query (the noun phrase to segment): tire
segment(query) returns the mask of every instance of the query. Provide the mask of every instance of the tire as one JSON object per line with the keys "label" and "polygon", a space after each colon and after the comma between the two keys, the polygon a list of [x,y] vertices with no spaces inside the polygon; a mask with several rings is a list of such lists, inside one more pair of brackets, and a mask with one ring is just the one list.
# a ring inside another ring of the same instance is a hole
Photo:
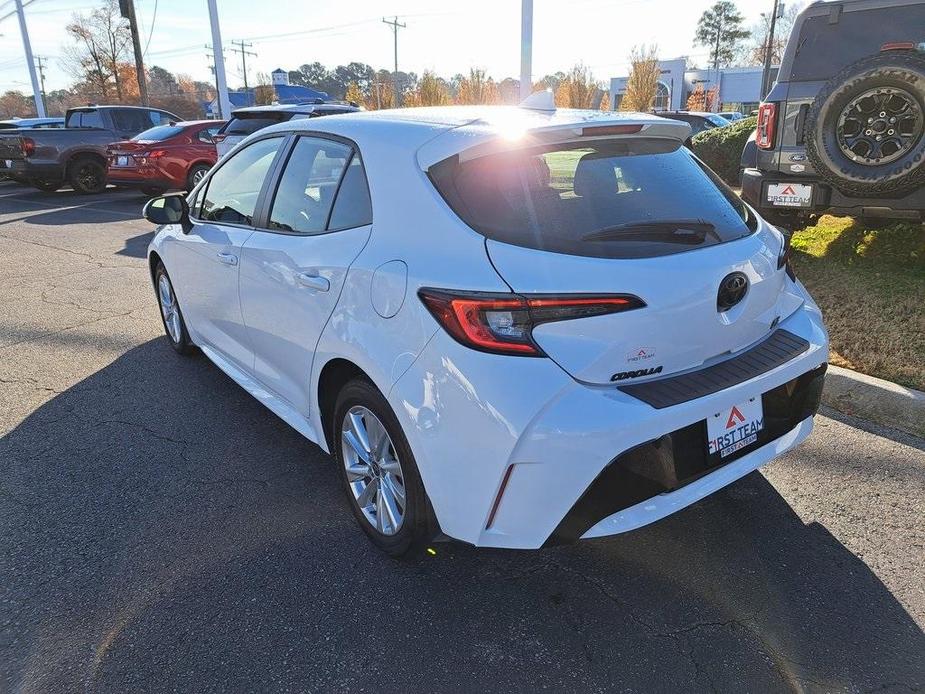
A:
{"label": "tire", "polygon": [[33,187],[40,191],[48,193],[56,192],[61,186],[60,182],[38,180],[34,180],[30,183]]}
{"label": "tire", "polygon": [[190,168],[187,178],[187,191],[192,191],[195,187],[209,171],[211,167],[204,164],[196,164]]}
{"label": "tire", "polygon": [[139,189],[144,195],[151,198],[160,196],[165,192],[165,188],[155,187],[143,187]]}
{"label": "tire", "polygon": [[847,194],[867,197],[898,196],[925,183],[925,57],[910,53],[890,52],[866,58],[848,67],[829,81],[814,100],[806,121],[805,140],[807,154],[820,178]]}
{"label": "tire", "polygon": [[[400,556],[412,550],[420,550],[429,538],[431,528],[435,527],[426,495],[413,455],[397,419],[385,398],[373,384],[363,379],[354,379],[346,384],[338,395],[334,409],[332,440],[336,459],[347,498],[354,516],[364,532],[379,549],[392,556]],[[384,428],[389,440],[380,453],[376,453],[377,428],[370,416]],[[365,429],[371,452],[358,443],[356,419]],[[356,452],[358,446],[375,462],[367,466]],[[361,507],[365,492],[375,481],[376,487],[369,495],[369,505]],[[347,436],[342,434],[345,428],[352,433],[355,444],[346,443]],[[396,528],[392,518],[396,511],[401,516]],[[391,504],[394,513],[383,512]],[[405,503],[401,504],[401,491],[405,495]],[[380,485],[385,492],[378,492]]]}
{"label": "tire", "polygon": [[[190,338],[171,281],[163,264],[159,262],[155,271],[155,289],[165,334],[172,348],[179,354],[188,355],[195,351],[195,347]],[[165,306],[168,297],[164,293],[169,293],[173,310]]]}
{"label": "tire", "polygon": [[101,193],[106,189],[106,168],[102,162],[93,157],[81,156],[73,160],[68,167],[68,182],[77,193],[85,195]]}

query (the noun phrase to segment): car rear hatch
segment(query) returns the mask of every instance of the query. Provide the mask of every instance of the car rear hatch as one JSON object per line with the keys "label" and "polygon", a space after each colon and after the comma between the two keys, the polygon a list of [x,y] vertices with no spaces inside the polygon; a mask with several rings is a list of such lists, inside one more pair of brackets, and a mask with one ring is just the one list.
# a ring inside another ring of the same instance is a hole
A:
{"label": "car rear hatch", "polygon": [[485,236],[488,256],[500,276],[517,294],[553,296],[629,296],[639,298],[629,309],[591,317],[541,322],[532,328],[535,345],[579,381],[595,384],[644,381],[710,364],[763,339],[801,300],[788,292],[781,256],[784,236],[756,218],[738,198],[681,145],[689,130],[674,123],[669,130],[650,127],[648,118],[640,129],[621,121],[610,126],[569,128],[525,136],[520,147],[488,142],[428,166],[429,176],[453,210],[471,227]]}

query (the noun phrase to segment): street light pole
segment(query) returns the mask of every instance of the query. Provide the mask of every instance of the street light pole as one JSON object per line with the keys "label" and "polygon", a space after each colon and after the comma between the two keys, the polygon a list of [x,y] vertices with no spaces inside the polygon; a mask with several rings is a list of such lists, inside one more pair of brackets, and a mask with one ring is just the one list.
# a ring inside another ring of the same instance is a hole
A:
{"label": "street light pole", "polygon": [[34,100],[38,117],[42,118],[46,117],[46,113],[44,103],[42,97],[37,74],[26,22],[25,17],[22,0],[15,0],[16,11],[18,16],[20,28],[27,64],[29,70]]}
{"label": "street light pole", "polygon": [[774,0],[773,11],[771,16],[765,51],[764,62],[761,86],[761,100],[765,98],[770,90],[770,73],[773,50],[773,45],[776,22],[781,8],[778,0]]}
{"label": "street light pole", "polygon": [[533,0],[522,0],[521,52],[520,83],[520,99],[525,100],[532,92],[532,47],[533,25]]}
{"label": "street light pole", "polygon": [[225,72],[224,57],[217,11],[216,0],[207,0],[210,18],[213,55],[220,114],[223,119],[231,119],[231,104],[229,99]]}

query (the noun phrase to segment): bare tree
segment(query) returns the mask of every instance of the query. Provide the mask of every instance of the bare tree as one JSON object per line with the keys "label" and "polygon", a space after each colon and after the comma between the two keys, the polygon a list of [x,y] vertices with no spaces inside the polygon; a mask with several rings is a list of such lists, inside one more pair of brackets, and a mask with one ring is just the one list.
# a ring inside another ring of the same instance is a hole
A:
{"label": "bare tree", "polygon": [[[752,27],[750,38],[741,55],[742,62],[747,65],[763,65],[770,29],[770,14],[763,13],[760,21]],[[776,20],[774,38],[771,44],[771,65],[779,65],[795,20],[802,8],[802,4],[794,3],[786,6],[782,16]]]}
{"label": "bare tree", "polygon": [[119,65],[130,61],[131,34],[126,21],[121,17],[117,0],[107,0],[104,5],[87,13],[75,13],[65,29],[75,43],[64,48],[61,64],[63,69],[95,91],[104,99],[108,99],[113,88],[117,99],[121,101],[124,95],[124,72]]}
{"label": "bare tree", "polygon": [[627,111],[648,111],[652,109],[655,100],[660,72],[658,60],[658,49],[656,45],[649,46],[641,45],[632,47],[630,55],[631,68],[622,100],[620,104],[620,110]]}

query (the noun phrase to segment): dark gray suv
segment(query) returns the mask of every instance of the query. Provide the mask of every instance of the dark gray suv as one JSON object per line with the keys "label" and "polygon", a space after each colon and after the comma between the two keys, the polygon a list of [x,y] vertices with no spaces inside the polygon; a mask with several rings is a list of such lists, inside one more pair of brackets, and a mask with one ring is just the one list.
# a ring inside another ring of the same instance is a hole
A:
{"label": "dark gray suv", "polygon": [[813,215],[827,213],[869,218],[925,219],[925,0],[848,0],[811,3],[797,18],[785,51],[776,84],[760,107],[757,130],[743,152],[742,196],[768,219],[783,226],[794,227]]}

